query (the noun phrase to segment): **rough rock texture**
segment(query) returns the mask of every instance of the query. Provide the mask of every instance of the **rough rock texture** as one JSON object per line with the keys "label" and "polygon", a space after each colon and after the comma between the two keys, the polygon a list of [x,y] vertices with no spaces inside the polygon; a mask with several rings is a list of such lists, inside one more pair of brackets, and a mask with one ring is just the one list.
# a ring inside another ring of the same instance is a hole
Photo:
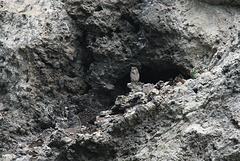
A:
{"label": "rough rock texture", "polygon": [[[84,0],[27,0],[23,1],[15,0],[2,1],[0,3],[0,153],[1,160],[144,160],[237,160],[240,156],[240,45],[239,38],[240,32],[239,1],[221,0],[174,0],[170,1],[146,0]],[[138,68],[140,72],[140,82],[130,82],[129,72],[133,66]]]}

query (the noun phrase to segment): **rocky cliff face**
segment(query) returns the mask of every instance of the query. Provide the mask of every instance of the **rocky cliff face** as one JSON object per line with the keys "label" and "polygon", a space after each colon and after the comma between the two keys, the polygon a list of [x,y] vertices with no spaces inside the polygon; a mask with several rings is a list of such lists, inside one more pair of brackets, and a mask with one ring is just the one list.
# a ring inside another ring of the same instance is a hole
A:
{"label": "rocky cliff face", "polygon": [[[213,1],[209,0],[181,0],[177,1],[137,0],[101,0],[97,1],[87,0],[30,0],[20,1],[16,0],[0,1],[0,153],[3,160],[183,160],[237,160],[240,156],[240,70],[239,35],[240,19],[239,2],[226,0]],[[129,76],[131,67],[137,67],[140,73],[140,82],[131,82]]]}

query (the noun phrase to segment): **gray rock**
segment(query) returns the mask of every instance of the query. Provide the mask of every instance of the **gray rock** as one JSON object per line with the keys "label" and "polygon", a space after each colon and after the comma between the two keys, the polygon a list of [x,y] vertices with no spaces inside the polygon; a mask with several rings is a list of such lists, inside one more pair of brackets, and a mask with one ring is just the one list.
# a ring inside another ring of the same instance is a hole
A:
{"label": "gray rock", "polygon": [[29,155],[24,155],[26,156],[21,156],[21,157],[16,159],[16,161],[26,161],[30,160],[31,156]]}
{"label": "gray rock", "polygon": [[66,144],[70,143],[72,140],[72,139],[68,137],[64,137],[63,139],[62,137],[62,142],[64,142]]}
{"label": "gray rock", "polygon": [[10,161],[16,159],[16,155],[12,154],[6,154],[2,155],[2,160],[5,161]]}
{"label": "gray rock", "polygon": [[149,83],[145,84],[143,86],[143,91],[146,95],[150,93],[152,91],[153,87],[153,85]]}
{"label": "gray rock", "polygon": [[228,4],[235,5],[239,5],[240,3],[238,0],[232,0],[234,1],[228,0],[199,0],[210,4],[218,5],[221,4]]}

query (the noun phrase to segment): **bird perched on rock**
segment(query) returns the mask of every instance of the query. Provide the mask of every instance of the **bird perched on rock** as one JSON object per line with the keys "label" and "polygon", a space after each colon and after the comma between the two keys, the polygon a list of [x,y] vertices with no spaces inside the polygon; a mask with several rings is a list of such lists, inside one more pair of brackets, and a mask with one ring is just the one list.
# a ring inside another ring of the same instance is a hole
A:
{"label": "bird perched on rock", "polygon": [[133,82],[138,82],[139,81],[139,77],[140,77],[138,69],[135,67],[131,67],[130,78],[132,83]]}

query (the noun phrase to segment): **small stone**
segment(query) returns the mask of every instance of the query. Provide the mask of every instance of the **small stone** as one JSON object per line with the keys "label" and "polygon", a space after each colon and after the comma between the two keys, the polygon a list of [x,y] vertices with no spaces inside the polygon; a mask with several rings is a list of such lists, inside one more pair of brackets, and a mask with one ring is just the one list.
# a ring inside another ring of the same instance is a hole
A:
{"label": "small stone", "polygon": [[16,159],[16,155],[14,154],[4,154],[6,155],[2,155],[2,157],[3,161],[11,161],[15,159]]}
{"label": "small stone", "polygon": [[73,140],[71,138],[67,137],[63,137],[62,140],[63,143],[67,144],[71,142]]}
{"label": "small stone", "polygon": [[26,155],[24,156],[20,157],[22,158],[17,158],[16,161],[26,161],[30,160],[31,156],[30,155]]}
{"label": "small stone", "polygon": [[149,84],[144,84],[143,87],[143,91],[146,95],[147,94],[153,89],[153,84],[147,83]]}
{"label": "small stone", "polygon": [[7,106],[6,108],[3,103],[0,103],[0,111],[4,111],[7,110]]}
{"label": "small stone", "polygon": [[156,95],[160,94],[159,93],[159,90],[158,90],[154,88],[155,89],[152,89],[151,93],[155,94]]}

